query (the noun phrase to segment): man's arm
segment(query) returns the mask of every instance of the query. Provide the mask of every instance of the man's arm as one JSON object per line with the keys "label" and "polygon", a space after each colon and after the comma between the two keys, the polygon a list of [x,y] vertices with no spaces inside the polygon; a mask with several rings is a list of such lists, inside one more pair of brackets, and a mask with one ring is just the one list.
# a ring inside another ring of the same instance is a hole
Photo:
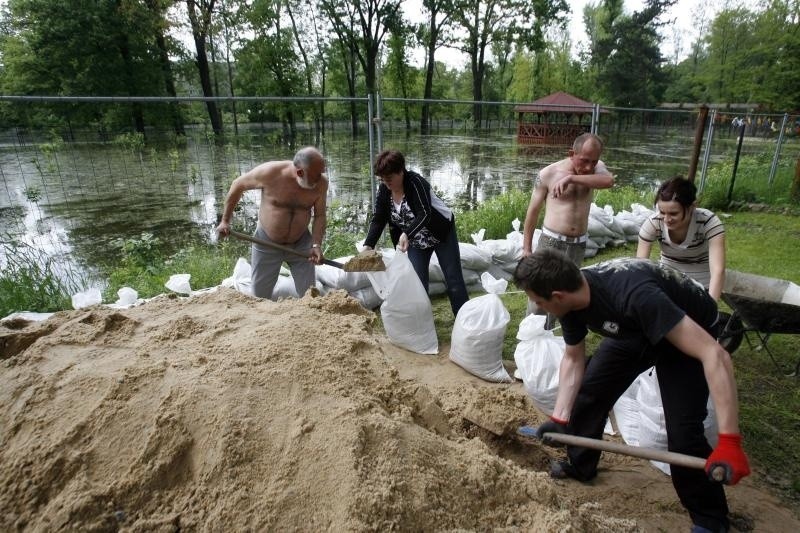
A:
{"label": "man's arm", "polygon": [[245,191],[262,187],[263,166],[259,166],[234,179],[226,196],[221,220],[216,230],[219,235],[226,236],[230,234],[230,224],[233,214],[235,208]]}
{"label": "man's arm", "polygon": [[558,197],[565,192],[567,186],[571,183],[584,186],[593,189],[605,189],[613,187],[615,182],[614,177],[608,170],[601,160],[595,167],[595,173],[582,175],[574,174],[569,174],[557,180],[554,184],[552,190],[554,197]]}
{"label": "man's arm", "polygon": [[701,361],[708,386],[717,414],[719,434],[739,434],[738,417],[738,402],[736,386],[733,374],[733,368],[730,356],[707,332],[688,316],[684,316],[682,320],[666,334],[666,339],[674,346],[682,352]]}
{"label": "man's arm", "polygon": [[581,340],[577,345],[566,345],[565,352],[560,365],[559,374],[559,384],[556,401],[552,417],[557,420],[567,422],[570,418],[571,412],[583,378],[585,367],[585,340]]}
{"label": "man's arm", "polygon": [[724,234],[720,234],[709,240],[709,265],[710,273],[709,294],[718,302],[724,287],[725,277],[725,238]]}
{"label": "man's arm", "polygon": [[312,246],[310,259],[315,263],[320,264],[323,258],[321,246],[325,234],[327,222],[326,210],[327,208],[326,202],[327,198],[328,182],[327,178],[323,177],[321,181],[320,194],[313,207],[314,212],[313,217],[311,234],[312,236],[312,245],[316,244],[317,246]]}
{"label": "man's arm", "polygon": [[541,209],[545,202],[547,194],[547,187],[544,183],[540,172],[537,177],[526,214],[523,227],[523,257],[532,254],[533,244],[532,242],[534,231],[536,227]]}

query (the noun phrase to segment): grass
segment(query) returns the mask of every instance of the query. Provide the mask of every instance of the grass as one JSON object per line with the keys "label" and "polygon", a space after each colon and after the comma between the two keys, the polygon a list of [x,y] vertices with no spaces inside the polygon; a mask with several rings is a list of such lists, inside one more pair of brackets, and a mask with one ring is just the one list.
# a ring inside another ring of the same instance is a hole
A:
{"label": "grass", "polygon": [[14,241],[6,235],[5,238],[0,238],[0,265],[2,269],[0,276],[0,318],[21,310],[34,310],[40,312],[52,312],[71,307],[71,295],[84,289],[82,282],[69,272],[59,275],[57,261],[45,252],[23,242]]}
{"label": "grass", "polygon": [[[800,397],[800,377],[788,377],[776,368],[765,351],[752,348],[745,340],[733,356],[739,394],[741,430],[745,438],[744,446],[750,458],[753,469],[791,508],[796,508],[800,499]],[[738,211],[727,214],[720,212],[726,227],[727,265],[731,269],[800,282],[800,266],[797,245],[800,240],[800,217],[775,213]],[[501,297],[512,317],[504,338],[503,358],[512,360],[517,341],[515,337],[526,310],[526,296],[510,285],[509,292]],[[769,346],[779,363],[786,369],[794,366],[800,356],[800,335],[773,335],[769,340]],[[435,325],[440,342],[449,344],[454,319],[446,296],[439,296],[432,299]],[[586,265],[616,257],[635,255],[635,243],[621,247],[601,250],[596,257],[586,260]],[[601,338],[591,333],[586,343],[590,354]],[[721,309],[730,310],[722,302]]]}

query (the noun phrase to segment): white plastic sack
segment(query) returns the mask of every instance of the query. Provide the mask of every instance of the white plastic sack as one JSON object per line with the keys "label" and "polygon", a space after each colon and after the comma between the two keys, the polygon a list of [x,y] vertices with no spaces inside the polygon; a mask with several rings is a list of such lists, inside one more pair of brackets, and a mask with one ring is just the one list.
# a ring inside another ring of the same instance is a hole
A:
{"label": "white plastic sack", "polygon": [[407,254],[398,252],[394,256],[384,272],[368,272],[367,276],[376,292],[384,301],[380,309],[385,331],[391,343],[406,349],[420,354],[438,354],[438,345],[430,300],[414,270]]}
{"label": "white plastic sack", "polygon": [[368,286],[348,293],[350,296],[359,301],[361,305],[367,309],[373,310],[382,304],[382,299],[377,294],[375,290],[372,286]]}
{"label": "white plastic sack", "polygon": [[96,288],[91,288],[84,291],[72,295],[71,300],[73,308],[78,309],[102,303],[102,296],[100,290]]}
{"label": "white plastic sack", "polygon": [[467,269],[474,270],[481,272],[485,271],[487,267],[491,264],[492,260],[491,254],[475,245],[467,243],[459,243],[459,247],[461,260],[462,269],[467,270]]}
{"label": "white plastic sack", "polygon": [[137,291],[129,287],[122,287],[117,292],[118,296],[118,300],[112,304],[108,304],[108,307],[119,309],[125,309],[130,307],[136,303],[138,299],[138,295]]}
{"label": "white plastic sack", "polygon": [[450,360],[474,375],[492,382],[513,382],[502,363],[503,340],[510,315],[498,295],[506,290],[507,284],[506,280],[497,280],[485,272],[481,277],[483,286],[488,294],[471,299],[463,305],[456,316],[451,339]]}
{"label": "white plastic sack", "polygon": [[189,282],[191,275],[189,274],[173,274],[165,284],[165,287],[170,290],[182,294],[191,294],[192,291]]}
{"label": "white plastic sack", "polygon": [[536,406],[546,415],[552,415],[555,406],[559,382],[559,371],[565,348],[564,338],[555,336],[552,331],[545,329],[546,316],[530,314],[520,322],[519,329],[516,337],[520,341],[515,349],[514,358],[526,391]]}

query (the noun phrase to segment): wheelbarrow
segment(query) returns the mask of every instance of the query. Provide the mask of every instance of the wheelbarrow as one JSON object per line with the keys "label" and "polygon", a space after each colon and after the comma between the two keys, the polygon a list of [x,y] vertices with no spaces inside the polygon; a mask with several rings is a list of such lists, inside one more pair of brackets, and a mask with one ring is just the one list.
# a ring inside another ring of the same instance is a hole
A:
{"label": "wheelbarrow", "polygon": [[[751,349],[761,347],[768,355],[778,370],[786,375],[800,377],[800,358],[789,373],[777,360],[767,344],[771,334],[800,334],[800,287],[789,281],[730,270],[726,270],[726,280],[721,299],[732,309],[732,314],[725,324],[720,337],[733,336],[743,333]],[[748,333],[753,333],[757,339],[755,343],[749,338]]]}

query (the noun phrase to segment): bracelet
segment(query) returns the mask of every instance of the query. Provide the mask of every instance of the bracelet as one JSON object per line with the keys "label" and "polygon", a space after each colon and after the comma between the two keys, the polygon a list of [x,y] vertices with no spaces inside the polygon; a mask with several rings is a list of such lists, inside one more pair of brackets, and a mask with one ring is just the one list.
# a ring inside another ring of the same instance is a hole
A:
{"label": "bracelet", "polygon": [[311,248],[321,248],[320,244],[312,244]]}

